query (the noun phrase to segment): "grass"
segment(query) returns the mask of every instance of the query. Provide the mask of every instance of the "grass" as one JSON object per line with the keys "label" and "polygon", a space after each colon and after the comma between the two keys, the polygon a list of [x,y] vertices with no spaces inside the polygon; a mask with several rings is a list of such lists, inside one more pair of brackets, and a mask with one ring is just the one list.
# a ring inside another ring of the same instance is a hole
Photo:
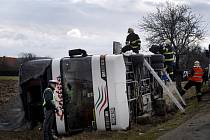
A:
{"label": "grass", "polygon": [[[117,131],[107,132],[100,132],[96,131],[90,132],[85,132],[78,134],[61,138],[64,140],[77,140],[81,139],[88,140],[95,140],[99,139],[103,140],[107,139],[108,140],[154,140],[158,138],[158,137],[175,128],[194,116],[199,109],[200,107],[196,100],[197,99],[191,99],[187,101],[186,113],[185,114],[178,112],[171,115],[172,116],[169,120],[162,123],[154,124],[150,125],[149,127],[150,129],[143,130],[145,129],[140,125],[138,125],[130,130],[126,131],[122,131],[116,132]],[[9,139],[22,140],[38,140],[42,138],[42,132],[41,132],[36,129],[34,130],[29,130],[22,132],[0,132],[0,139],[11,140]]]}
{"label": "grass", "polygon": [[141,135],[131,135],[129,138],[129,140],[139,140],[137,139],[146,140],[154,140],[158,138],[160,136],[173,129],[177,127],[189,119],[199,110],[199,106],[196,99],[195,99],[188,101],[188,106],[187,106],[184,114],[180,112],[178,112],[169,120],[163,123],[156,125],[158,126],[153,127],[145,133]]}
{"label": "grass", "polygon": [[[139,140],[137,139],[146,140],[155,140],[160,136],[173,129],[177,127],[194,116],[199,109],[201,108],[198,103],[196,98],[193,97],[197,96],[195,94],[195,88],[191,88],[186,94],[185,97],[187,105],[187,106],[185,109],[185,113],[178,112],[174,114],[172,118],[171,118],[167,121],[163,123],[156,125],[158,126],[153,127],[149,130],[140,136],[134,135],[136,136],[132,135],[130,138],[129,136],[129,140]],[[207,90],[209,88],[205,85],[203,85],[203,90]]]}
{"label": "grass", "polygon": [[0,80],[18,80],[20,78],[17,76],[0,76]]}
{"label": "grass", "polygon": [[[185,96],[187,98],[186,103],[187,101],[187,106],[185,109],[186,112],[184,114],[178,111],[176,113],[170,114],[169,115],[168,119],[158,123],[149,124],[147,128],[147,126],[139,125],[133,126],[135,127],[130,130],[126,131],[122,131],[116,132],[117,131],[107,132],[99,132],[95,131],[87,133],[85,132],[81,133],[77,135],[74,135],[61,138],[64,140],[76,140],[80,139],[89,140],[105,139],[112,140],[112,139],[119,140],[154,140],[158,138],[158,137],[179,126],[194,116],[198,111],[201,108],[196,99],[197,98],[191,98],[195,96],[195,89],[191,88]],[[22,140],[38,140],[42,138],[42,132],[41,132],[36,129],[34,130],[29,130],[22,132],[0,132],[0,139],[11,140],[9,139]],[[2,76],[0,76],[0,80],[18,80],[18,77]]]}
{"label": "grass", "polygon": [[195,97],[187,100],[187,106],[185,109],[185,113],[180,113],[182,112],[177,111],[177,113],[170,114],[170,116],[165,118],[167,118],[167,120],[163,120],[162,122],[158,122],[150,124],[147,127],[149,128],[145,128],[145,125],[139,125],[139,124],[135,126],[130,130],[126,131],[120,131],[116,133],[116,131],[110,132],[100,132],[102,133],[94,132],[93,134],[85,136],[84,133],[79,136],[77,135],[69,137],[64,138],[64,140],[73,140],[82,139],[86,140],[91,139],[95,140],[99,139],[116,140],[156,140],[159,136],[163,135],[169,131],[179,126],[191,118],[197,113],[200,108],[200,107]]}

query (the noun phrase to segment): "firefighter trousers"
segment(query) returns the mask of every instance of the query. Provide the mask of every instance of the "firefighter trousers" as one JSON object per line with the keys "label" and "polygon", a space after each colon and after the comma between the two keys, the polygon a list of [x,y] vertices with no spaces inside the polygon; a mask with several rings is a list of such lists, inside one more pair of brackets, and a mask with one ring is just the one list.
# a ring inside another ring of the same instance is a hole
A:
{"label": "firefighter trousers", "polygon": [[189,80],[188,82],[184,87],[185,90],[187,90],[193,86],[195,86],[196,90],[196,95],[197,93],[196,97],[197,95],[198,100],[201,100],[202,93],[201,92],[202,82],[197,82]]}
{"label": "firefighter trousers", "polygon": [[126,53],[124,52],[129,51],[131,50],[136,53],[139,53],[140,48],[139,47],[135,48],[134,48],[129,45],[127,45],[122,48],[122,53]]}
{"label": "firefighter trousers", "polygon": [[55,119],[55,115],[54,110],[45,110],[45,117],[43,125],[44,139],[45,140],[53,140],[53,134],[52,129],[53,131],[53,126]]}

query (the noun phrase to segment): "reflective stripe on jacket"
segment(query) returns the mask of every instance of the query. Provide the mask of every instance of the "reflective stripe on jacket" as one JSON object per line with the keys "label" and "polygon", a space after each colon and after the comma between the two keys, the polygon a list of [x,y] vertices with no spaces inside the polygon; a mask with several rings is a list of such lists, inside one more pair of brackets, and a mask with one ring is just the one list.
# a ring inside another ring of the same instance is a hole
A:
{"label": "reflective stripe on jacket", "polygon": [[165,50],[163,53],[163,54],[165,57],[165,62],[174,62],[174,52],[173,51]]}
{"label": "reflective stripe on jacket", "polygon": [[193,67],[193,69],[194,73],[192,77],[190,77],[190,80],[196,82],[203,82],[203,76],[204,72],[202,68],[200,67]]}
{"label": "reflective stripe on jacket", "polygon": [[126,41],[126,45],[129,45],[133,48],[140,48],[141,43],[140,39],[138,35],[134,33],[131,33],[127,36]]}
{"label": "reflective stripe on jacket", "polygon": [[141,44],[140,41],[141,43],[140,39],[139,39],[132,41],[130,44],[132,48],[136,48],[140,47]]}

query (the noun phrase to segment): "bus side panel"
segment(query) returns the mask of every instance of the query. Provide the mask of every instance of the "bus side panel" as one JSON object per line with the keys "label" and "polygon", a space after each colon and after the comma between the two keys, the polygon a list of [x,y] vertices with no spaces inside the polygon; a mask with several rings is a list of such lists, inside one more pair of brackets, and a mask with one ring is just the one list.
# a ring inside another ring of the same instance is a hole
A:
{"label": "bus side panel", "polygon": [[65,128],[64,116],[63,103],[63,99],[62,86],[61,82],[60,65],[60,59],[53,59],[52,64],[52,79],[54,80],[58,80],[59,82],[59,84],[57,84],[55,90],[54,89],[55,99],[56,100],[55,103],[56,107],[58,110],[59,111],[55,114],[56,118],[56,122],[57,130],[59,134],[64,134],[66,133]]}
{"label": "bus side panel", "polygon": [[106,80],[105,80],[100,76],[102,75],[101,71],[100,56],[98,55],[92,57],[92,75],[93,85],[94,101],[95,113],[96,121],[96,125],[98,130],[106,130],[105,119],[104,114],[105,116],[105,108],[109,107],[108,106],[107,93],[107,89]]}
{"label": "bus side panel", "polygon": [[126,69],[123,57],[122,55],[106,55],[106,61],[107,79],[108,91],[109,102],[110,118],[111,122],[111,126],[112,130],[124,130],[128,128],[129,126],[129,112],[127,96],[126,91]]}

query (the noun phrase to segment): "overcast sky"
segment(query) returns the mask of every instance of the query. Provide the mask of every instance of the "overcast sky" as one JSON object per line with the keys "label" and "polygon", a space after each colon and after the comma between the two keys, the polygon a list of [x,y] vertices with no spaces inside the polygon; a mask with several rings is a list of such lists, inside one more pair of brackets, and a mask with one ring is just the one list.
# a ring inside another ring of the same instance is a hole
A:
{"label": "overcast sky", "polygon": [[[68,55],[68,50],[76,48],[86,49],[89,54],[112,54],[112,44],[114,40],[124,44],[127,33],[127,27],[133,27],[140,37],[144,48],[146,48],[146,43],[144,39],[144,33],[140,32],[137,27],[142,18],[146,13],[154,11],[156,6],[161,3],[165,3],[165,0],[0,0],[0,56],[17,56],[22,52],[33,53],[39,56],[62,57]],[[210,0],[168,0],[180,4],[185,4],[189,5],[194,13],[202,15],[205,22],[208,23],[210,19]],[[205,39],[202,44],[203,47],[207,47],[210,39],[209,25],[207,28],[208,31]]]}

